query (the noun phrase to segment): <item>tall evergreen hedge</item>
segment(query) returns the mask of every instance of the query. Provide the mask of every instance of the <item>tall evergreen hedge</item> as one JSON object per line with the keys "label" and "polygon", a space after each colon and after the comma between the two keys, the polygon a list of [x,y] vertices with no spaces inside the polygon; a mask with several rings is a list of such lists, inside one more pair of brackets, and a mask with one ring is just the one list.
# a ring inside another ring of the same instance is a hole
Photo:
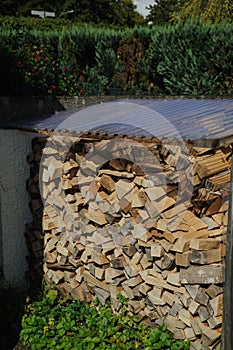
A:
{"label": "tall evergreen hedge", "polygon": [[166,27],[161,30],[154,33],[152,38],[152,42],[149,53],[150,59],[150,71],[154,81],[162,81],[161,89],[167,94],[210,95],[214,95],[233,94],[233,25],[229,24],[209,25],[198,22],[189,23]]}
{"label": "tall evergreen hedge", "polygon": [[233,24],[208,25],[197,22],[165,26],[127,28],[121,29],[101,28],[85,25],[53,30],[39,30],[24,28],[12,28],[0,27],[0,94],[51,94],[64,95],[130,93],[140,95],[144,94],[197,95],[231,95],[233,91]]}

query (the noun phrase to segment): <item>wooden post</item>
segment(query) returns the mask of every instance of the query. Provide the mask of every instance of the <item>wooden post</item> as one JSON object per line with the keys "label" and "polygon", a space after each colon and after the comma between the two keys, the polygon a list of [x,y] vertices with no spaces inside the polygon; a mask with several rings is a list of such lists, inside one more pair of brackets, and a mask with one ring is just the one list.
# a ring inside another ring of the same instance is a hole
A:
{"label": "wooden post", "polygon": [[232,223],[233,217],[233,159],[232,157],[231,170],[230,190],[229,211],[228,223],[227,240],[227,246],[226,257],[225,272],[224,295],[224,305],[223,326],[223,330],[222,339],[221,350],[231,350],[233,342],[233,330],[232,332],[233,326],[233,221]]}

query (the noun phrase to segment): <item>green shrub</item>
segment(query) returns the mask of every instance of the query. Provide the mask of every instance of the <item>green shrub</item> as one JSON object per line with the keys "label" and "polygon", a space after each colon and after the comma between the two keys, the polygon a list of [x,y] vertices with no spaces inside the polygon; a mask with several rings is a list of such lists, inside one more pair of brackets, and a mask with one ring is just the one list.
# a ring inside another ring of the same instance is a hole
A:
{"label": "green shrub", "polygon": [[27,17],[19,16],[21,17],[5,16],[0,16],[0,27],[5,29],[8,30],[18,30],[24,28],[31,30],[38,30],[45,31],[60,30],[64,28],[68,28],[72,26],[74,24],[73,23],[63,18],[49,18],[47,17],[43,19],[42,18],[32,17]]}
{"label": "green shrub", "polygon": [[33,350],[45,349],[64,350],[87,350],[91,349],[100,350],[105,349],[111,350],[113,349],[118,350],[122,349],[129,350],[142,349],[149,350],[153,349],[170,350],[188,350],[190,346],[189,342],[174,339],[172,334],[162,325],[154,329],[148,327],[137,317],[127,315],[125,298],[118,296],[122,303],[120,311],[118,315],[113,315],[109,303],[100,306],[95,299],[94,306],[84,304],[77,300],[73,300],[69,297],[63,298],[59,297],[56,290],[51,289],[44,292],[42,299],[31,304],[27,305],[25,313],[22,320],[22,328],[20,336],[26,346],[29,346]]}
{"label": "green shrub", "polygon": [[164,27],[154,33],[152,40],[153,40],[149,54],[151,59],[150,63],[151,73],[155,82],[159,82],[161,90],[166,94],[177,95],[181,94],[192,95],[223,95],[232,94],[233,90],[233,25],[208,25],[197,21],[184,24],[181,23],[175,26]]}
{"label": "green shrub", "polygon": [[9,30],[0,25],[0,93],[5,95],[20,94],[34,95],[43,94],[68,95],[125,94],[142,95],[147,94],[174,95],[205,95],[209,96],[224,95],[232,95],[233,91],[233,24],[219,25],[211,25],[198,22],[165,26],[125,28],[119,30],[108,28],[95,27],[90,25],[74,26],[60,30],[42,31],[24,27]]}

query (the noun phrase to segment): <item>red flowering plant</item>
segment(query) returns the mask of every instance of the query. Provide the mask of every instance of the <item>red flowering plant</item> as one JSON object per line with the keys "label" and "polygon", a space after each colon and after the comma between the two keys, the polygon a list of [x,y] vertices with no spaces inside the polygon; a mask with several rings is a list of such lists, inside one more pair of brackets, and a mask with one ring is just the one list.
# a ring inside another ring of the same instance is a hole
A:
{"label": "red flowering plant", "polygon": [[19,83],[28,87],[33,93],[61,95],[65,95],[69,96],[74,95],[79,95],[79,78],[78,69],[75,67],[70,65],[69,63],[65,64],[65,57],[59,57],[58,53],[50,46],[43,45],[39,46],[27,44],[15,50],[12,50],[15,60],[15,67],[17,68],[19,75],[24,79]]}
{"label": "red flowering plant", "polygon": [[24,82],[20,82],[25,84],[30,88],[32,92],[37,93],[58,95],[73,96],[82,96],[87,94],[85,73],[79,71],[78,65],[70,61],[64,56],[59,56],[59,54],[49,46],[44,46],[26,45],[14,51],[15,61],[15,65],[20,75],[23,76]]}
{"label": "red flowering plant", "polygon": [[31,88],[33,92],[45,94],[49,92],[52,86],[55,87],[51,90],[55,91],[58,84],[58,71],[59,65],[55,57],[55,53],[50,48],[43,45],[39,46],[33,45],[25,45],[15,50],[14,54],[16,61],[16,65],[21,75],[24,79],[24,84]]}
{"label": "red flowering plant", "polygon": [[80,71],[78,66],[71,62],[67,60],[61,59],[61,68],[62,66],[59,82],[59,87],[58,85],[59,90],[62,95],[73,96],[81,96],[86,95],[85,83],[86,81],[85,74],[81,71]]}

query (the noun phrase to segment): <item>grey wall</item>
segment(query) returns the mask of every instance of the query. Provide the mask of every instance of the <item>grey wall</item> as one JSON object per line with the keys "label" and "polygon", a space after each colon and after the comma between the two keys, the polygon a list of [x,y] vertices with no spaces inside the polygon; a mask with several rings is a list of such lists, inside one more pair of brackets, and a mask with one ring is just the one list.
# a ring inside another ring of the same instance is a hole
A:
{"label": "grey wall", "polygon": [[37,134],[15,130],[0,130],[0,217],[0,252],[1,256],[0,261],[2,268],[3,275],[1,279],[1,284],[13,284],[22,287],[26,287],[27,285],[25,274],[27,267],[26,255],[28,254],[24,235],[25,231],[25,224],[32,220],[28,204],[29,200],[29,196],[26,189],[26,181],[29,177],[29,166],[26,157],[31,151],[31,141]]}
{"label": "grey wall", "polygon": [[27,269],[26,255],[28,254],[24,235],[25,231],[25,224],[31,222],[32,219],[28,204],[29,200],[29,196],[26,190],[26,182],[29,177],[29,166],[26,159],[27,155],[31,152],[31,141],[37,134],[8,128],[7,123],[19,120],[52,114],[56,111],[71,109],[80,106],[90,105],[115,99],[115,97],[108,96],[78,97],[62,97],[58,98],[50,96],[44,97],[36,96],[32,97],[0,97],[0,286],[6,284],[16,284],[22,287],[27,287],[27,282],[25,276]]}

